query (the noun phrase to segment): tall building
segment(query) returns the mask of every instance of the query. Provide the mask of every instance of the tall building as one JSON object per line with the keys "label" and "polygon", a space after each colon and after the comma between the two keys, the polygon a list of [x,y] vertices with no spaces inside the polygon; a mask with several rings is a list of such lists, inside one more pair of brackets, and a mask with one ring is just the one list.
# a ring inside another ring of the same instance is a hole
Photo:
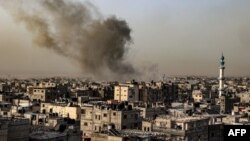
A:
{"label": "tall building", "polygon": [[224,64],[225,66],[224,58],[225,60],[223,53],[220,59],[220,67],[219,82],[219,97],[221,97],[224,93],[224,78],[225,80],[224,75],[224,71],[225,67]]}
{"label": "tall building", "polygon": [[121,84],[117,86],[115,86],[114,91],[114,100],[118,100],[119,102],[123,101],[127,101],[131,102],[138,101],[139,99],[139,88],[137,84]]}

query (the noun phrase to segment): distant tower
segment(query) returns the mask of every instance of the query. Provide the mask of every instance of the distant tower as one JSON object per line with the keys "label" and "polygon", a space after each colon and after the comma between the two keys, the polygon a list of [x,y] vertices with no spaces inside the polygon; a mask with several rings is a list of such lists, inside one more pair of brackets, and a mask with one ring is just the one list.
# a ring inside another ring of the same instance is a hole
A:
{"label": "distant tower", "polygon": [[224,59],[225,59],[223,55],[223,52],[220,59],[220,68],[219,83],[219,97],[221,97],[224,93],[223,94],[224,90],[224,78],[225,80],[224,76],[224,72],[225,66],[224,67],[225,64]]}

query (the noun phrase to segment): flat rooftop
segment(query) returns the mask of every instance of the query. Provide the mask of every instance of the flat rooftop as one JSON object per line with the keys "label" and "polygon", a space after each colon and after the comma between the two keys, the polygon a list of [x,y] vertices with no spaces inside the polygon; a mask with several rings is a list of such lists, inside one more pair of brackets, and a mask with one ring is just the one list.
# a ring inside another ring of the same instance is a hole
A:
{"label": "flat rooftop", "polygon": [[30,138],[33,139],[41,139],[39,140],[44,139],[42,140],[49,139],[54,139],[62,137],[64,137],[67,135],[64,133],[55,132],[51,132],[45,131],[47,132],[43,131],[36,131],[38,132],[34,132],[30,134]]}

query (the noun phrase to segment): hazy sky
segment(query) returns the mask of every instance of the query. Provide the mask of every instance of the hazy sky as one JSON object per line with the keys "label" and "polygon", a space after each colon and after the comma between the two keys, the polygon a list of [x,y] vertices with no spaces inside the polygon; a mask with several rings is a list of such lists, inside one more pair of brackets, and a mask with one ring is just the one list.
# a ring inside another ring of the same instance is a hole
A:
{"label": "hazy sky", "polygon": [[[104,17],[114,15],[127,21],[132,30],[133,43],[128,55],[130,60],[137,66],[145,66],[145,64],[149,64],[156,68],[152,70],[158,71],[160,75],[164,73],[167,75],[218,75],[218,59],[223,51],[226,63],[226,75],[249,75],[250,69],[250,7],[250,0],[154,0],[90,0]],[[81,74],[80,68],[74,62],[57,55],[45,49],[34,47],[31,39],[26,37],[31,36],[22,25],[16,23],[4,10],[0,8],[0,17],[1,21],[0,32],[0,74],[51,74]]]}

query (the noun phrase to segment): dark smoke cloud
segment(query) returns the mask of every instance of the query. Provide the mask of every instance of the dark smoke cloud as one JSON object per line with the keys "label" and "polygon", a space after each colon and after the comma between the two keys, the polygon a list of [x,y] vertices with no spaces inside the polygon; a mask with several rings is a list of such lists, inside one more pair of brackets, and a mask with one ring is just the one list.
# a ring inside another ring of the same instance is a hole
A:
{"label": "dark smoke cloud", "polygon": [[88,4],[78,1],[54,0],[14,0],[10,2],[6,1],[1,1],[1,5],[4,5],[5,9],[10,12],[18,23],[22,22],[33,35],[33,40],[36,45],[40,47],[49,49],[60,55],[64,56],[76,61],[80,64],[83,71],[98,77],[114,76],[113,78],[132,76],[136,73],[134,67],[126,61],[126,54],[128,50],[128,46],[132,41],[130,34],[131,34],[131,30],[126,21],[118,19],[115,17],[111,17],[106,19],[102,19],[98,12],[92,12],[97,10],[90,4]]}

